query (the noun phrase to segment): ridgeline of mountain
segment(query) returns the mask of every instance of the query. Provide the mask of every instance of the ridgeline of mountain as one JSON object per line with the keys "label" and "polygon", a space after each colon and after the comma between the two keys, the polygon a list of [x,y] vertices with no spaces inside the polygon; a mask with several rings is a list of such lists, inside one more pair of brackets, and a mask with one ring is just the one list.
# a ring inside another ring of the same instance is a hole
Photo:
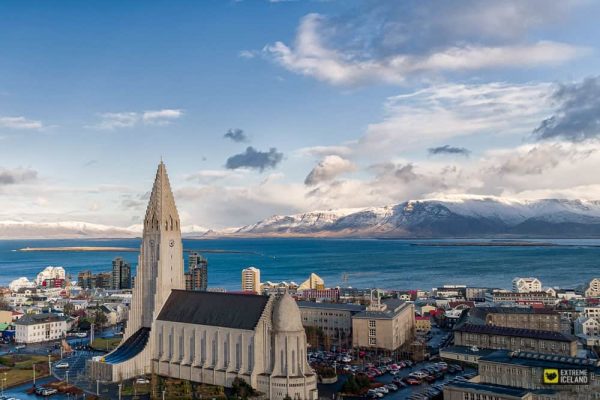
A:
{"label": "ridgeline of mountain", "polygon": [[409,201],[392,206],[374,207],[361,209],[318,211],[286,216],[274,216],[233,231],[234,236],[284,236],[341,237],[378,237],[382,238],[423,237],[437,238],[450,237],[535,237],[572,238],[600,237],[600,201],[550,199],[531,201],[520,201],[489,197],[467,197],[448,200],[433,200]]}
{"label": "ridgeline of mountain", "polygon": [[[196,225],[182,226],[183,237],[194,238],[243,237],[349,237],[382,238],[482,238],[504,237],[557,238],[600,238],[600,201],[550,199],[529,201],[490,197],[463,196],[449,199],[409,201],[390,206],[308,212],[294,215],[274,216],[244,227],[215,230]],[[16,221],[0,221],[0,239],[71,238],[131,238],[141,235],[141,226],[118,227],[75,221],[44,223]]]}

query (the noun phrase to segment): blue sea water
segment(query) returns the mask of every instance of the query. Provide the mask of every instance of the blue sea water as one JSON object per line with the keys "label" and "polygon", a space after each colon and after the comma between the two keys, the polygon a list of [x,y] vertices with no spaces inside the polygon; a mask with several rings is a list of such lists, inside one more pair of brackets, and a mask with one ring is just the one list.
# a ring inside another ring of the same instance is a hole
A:
{"label": "blue sea water", "polygon": [[[230,290],[240,290],[241,269],[252,265],[261,269],[261,281],[294,281],[300,284],[312,271],[324,278],[327,286],[377,287],[391,289],[427,289],[444,284],[461,284],[490,287],[509,287],[514,276],[538,276],[545,286],[575,287],[600,274],[600,240],[552,240],[556,247],[529,246],[486,247],[480,246],[453,246],[447,247],[415,246],[414,243],[428,243],[422,240],[331,239],[228,239],[184,240],[184,249],[203,252],[209,263],[209,287],[221,287]],[[113,257],[122,256],[135,267],[137,263],[137,252],[20,252],[15,250],[26,247],[100,246],[139,248],[139,239],[113,240],[16,240],[0,241],[0,285],[6,285],[12,280],[22,276],[32,279],[47,265],[63,266],[74,280],[81,270],[110,271]],[[348,281],[342,281],[345,274]]]}

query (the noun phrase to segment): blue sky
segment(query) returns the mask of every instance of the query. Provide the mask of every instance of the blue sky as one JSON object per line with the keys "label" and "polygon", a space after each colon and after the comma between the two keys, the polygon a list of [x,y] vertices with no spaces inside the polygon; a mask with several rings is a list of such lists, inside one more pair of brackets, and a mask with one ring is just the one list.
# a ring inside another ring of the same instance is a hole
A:
{"label": "blue sky", "polygon": [[[323,209],[393,204],[410,199],[467,195],[490,195],[524,199],[550,197],[600,198],[600,188],[590,170],[599,167],[597,101],[599,59],[597,46],[599,3],[577,0],[551,4],[541,1],[476,2],[406,1],[214,1],[0,2],[0,206],[0,220],[42,222],[79,221],[123,227],[139,223],[157,163],[162,155],[167,165],[185,224],[212,227],[240,226],[274,214]],[[237,142],[223,135],[235,128],[242,131]]]}

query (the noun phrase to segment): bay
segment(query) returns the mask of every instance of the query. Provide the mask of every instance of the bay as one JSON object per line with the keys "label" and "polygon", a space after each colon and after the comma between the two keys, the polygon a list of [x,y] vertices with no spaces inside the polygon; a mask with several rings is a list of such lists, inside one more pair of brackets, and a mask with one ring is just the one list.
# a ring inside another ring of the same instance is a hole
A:
{"label": "bay", "polygon": [[[276,282],[284,280],[302,283],[312,271],[324,279],[327,286],[377,287],[388,289],[427,289],[444,284],[464,284],[472,286],[510,288],[514,276],[532,276],[540,278],[545,286],[557,286],[568,288],[583,284],[593,277],[600,276],[600,239],[565,239],[539,240],[537,245],[515,246],[464,246],[460,243],[479,241],[435,240],[320,239],[277,238],[258,239],[225,238],[200,240],[184,239],[184,249],[200,251],[208,260],[209,287],[216,287],[239,291],[241,280],[241,269],[254,265],[261,270],[261,280]],[[95,272],[110,271],[112,259],[119,256],[130,262],[134,270],[137,263],[137,252],[83,252],[59,251],[20,252],[16,250],[27,247],[59,247],[94,246],[139,248],[140,239],[113,239],[109,240],[10,240],[0,241],[0,285],[8,285],[12,280],[23,276],[32,279],[46,266],[63,266],[74,281],[79,271],[88,270]],[[442,242],[452,246],[430,246]],[[549,242],[556,246],[544,246]]]}

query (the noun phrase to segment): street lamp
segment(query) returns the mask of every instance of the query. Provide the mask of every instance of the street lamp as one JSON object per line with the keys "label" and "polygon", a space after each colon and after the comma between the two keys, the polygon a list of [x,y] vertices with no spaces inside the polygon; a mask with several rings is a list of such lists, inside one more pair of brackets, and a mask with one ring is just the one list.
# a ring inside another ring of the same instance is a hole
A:
{"label": "street lamp", "polygon": [[162,393],[162,400],[165,400],[166,389],[165,391],[163,388]]}
{"label": "street lamp", "polygon": [[119,383],[118,386],[118,399],[121,400],[122,392],[122,383]]}
{"label": "street lamp", "polygon": [[66,380],[67,385],[69,382],[68,377],[69,379],[69,371],[67,370],[65,374]]}
{"label": "street lamp", "polygon": [[33,383],[34,387],[36,383],[36,368],[35,370],[36,364],[34,363],[32,364],[33,374]]}
{"label": "street lamp", "polygon": [[100,380],[96,380],[96,395],[99,396],[99,386]]}

